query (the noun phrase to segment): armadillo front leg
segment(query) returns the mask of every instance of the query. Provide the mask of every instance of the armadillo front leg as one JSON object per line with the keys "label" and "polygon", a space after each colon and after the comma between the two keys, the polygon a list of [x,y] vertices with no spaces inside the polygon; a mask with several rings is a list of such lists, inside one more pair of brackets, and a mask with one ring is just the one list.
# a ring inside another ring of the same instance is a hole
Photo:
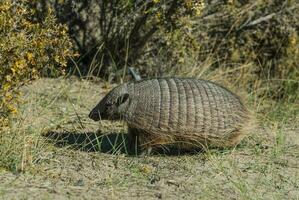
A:
{"label": "armadillo front leg", "polygon": [[152,149],[151,145],[148,145],[144,144],[144,136],[143,131],[129,126],[128,131],[128,146],[130,150],[130,152],[134,152],[135,154],[139,153],[142,155],[150,155],[152,151]]}
{"label": "armadillo front leg", "polygon": [[137,154],[139,150],[138,139],[138,130],[134,128],[130,127],[128,127],[127,141],[129,152],[131,152],[131,154]]}

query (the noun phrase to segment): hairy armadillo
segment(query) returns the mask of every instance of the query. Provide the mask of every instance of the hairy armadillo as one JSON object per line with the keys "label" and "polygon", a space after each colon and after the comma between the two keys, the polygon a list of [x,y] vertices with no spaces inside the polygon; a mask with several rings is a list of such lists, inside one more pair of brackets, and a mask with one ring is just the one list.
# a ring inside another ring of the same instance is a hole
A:
{"label": "hairy armadillo", "polygon": [[95,121],[102,120],[125,120],[128,124],[129,130],[129,134],[137,136],[140,147],[144,150],[161,147],[165,145],[172,145],[179,148],[188,149],[211,146],[220,147],[227,147],[235,145],[247,134],[249,124],[251,119],[250,114],[240,99],[240,98],[227,89],[215,83],[208,81],[189,78],[159,78],[126,83],[113,88],[93,109],[88,116]]}

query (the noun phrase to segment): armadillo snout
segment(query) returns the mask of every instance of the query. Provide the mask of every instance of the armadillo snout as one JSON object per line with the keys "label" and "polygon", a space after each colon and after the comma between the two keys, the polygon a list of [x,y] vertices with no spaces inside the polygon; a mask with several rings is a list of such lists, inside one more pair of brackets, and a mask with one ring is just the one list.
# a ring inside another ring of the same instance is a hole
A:
{"label": "armadillo snout", "polygon": [[97,109],[93,109],[89,114],[89,118],[95,121],[99,121],[101,119],[99,111]]}

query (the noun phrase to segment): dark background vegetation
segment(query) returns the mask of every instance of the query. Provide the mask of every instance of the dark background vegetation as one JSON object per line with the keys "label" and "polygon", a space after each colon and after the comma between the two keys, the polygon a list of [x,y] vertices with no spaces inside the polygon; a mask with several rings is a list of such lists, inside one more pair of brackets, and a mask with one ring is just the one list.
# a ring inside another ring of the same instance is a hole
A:
{"label": "dark background vegetation", "polygon": [[[69,65],[72,70],[76,69],[76,73],[85,76],[93,74],[111,80],[118,80],[125,67],[132,66],[139,70],[142,76],[147,77],[185,74],[189,76],[198,76],[200,70],[208,66],[209,71],[218,70],[227,71],[225,78],[234,80],[238,77],[242,77],[239,82],[248,92],[259,91],[259,95],[277,99],[287,99],[293,101],[298,98],[299,56],[298,44],[299,18],[298,2],[293,0],[282,1],[278,0],[233,0],[229,1],[221,0],[198,1],[186,0],[163,0],[143,1],[121,0],[101,0],[79,1],[68,0],[60,1],[48,1],[42,0],[32,3],[38,12],[38,17],[42,18],[46,10],[51,8],[60,23],[67,24],[75,48],[81,55],[76,61],[76,66]],[[193,70],[192,74],[185,73]]]}
{"label": "dark background vegetation", "polygon": [[[298,99],[299,55],[299,9],[297,0],[207,0],[203,1],[183,0],[152,0],[148,1],[128,0],[55,0],[11,1],[7,0],[2,3],[2,44],[6,44],[1,50],[3,63],[9,71],[1,74],[1,78],[5,79],[17,62],[23,60],[21,65],[25,66],[30,65],[31,70],[22,74],[24,78],[21,82],[32,78],[33,74],[53,74],[53,68],[58,75],[68,62],[67,68],[68,72],[84,77],[97,76],[104,78],[110,81],[119,81],[129,66],[134,67],[145,77],[178,75],[206,78],[212,73],[220,75],[222,80],[226,80],[232,84],[237,85],[251,93],[255,92],[258,96],[275,99],[289,100],[293,102]],[[9,15],[14,16],[13,20],[4,21]],[[10,38],[6,39],[6,32],[11,33]],[[68,29],[63,29],[62,24],[66,25]],[[2,89],[6,83],[1,81]],[[68,44],[71,40],[73,47]],[[19,60],[15,59],[16,54]],[[19,11],[24,8],[24,12]]]}

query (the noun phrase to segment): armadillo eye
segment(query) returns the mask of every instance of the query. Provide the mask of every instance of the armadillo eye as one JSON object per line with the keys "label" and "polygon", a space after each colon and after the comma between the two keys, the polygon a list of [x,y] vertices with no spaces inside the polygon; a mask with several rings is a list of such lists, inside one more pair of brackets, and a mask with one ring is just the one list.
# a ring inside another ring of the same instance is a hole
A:
{"label": "armadillo eye", "polygon": [[111,102],[106,102],[106,104],[105,105],[109,107],[113,105]]}

